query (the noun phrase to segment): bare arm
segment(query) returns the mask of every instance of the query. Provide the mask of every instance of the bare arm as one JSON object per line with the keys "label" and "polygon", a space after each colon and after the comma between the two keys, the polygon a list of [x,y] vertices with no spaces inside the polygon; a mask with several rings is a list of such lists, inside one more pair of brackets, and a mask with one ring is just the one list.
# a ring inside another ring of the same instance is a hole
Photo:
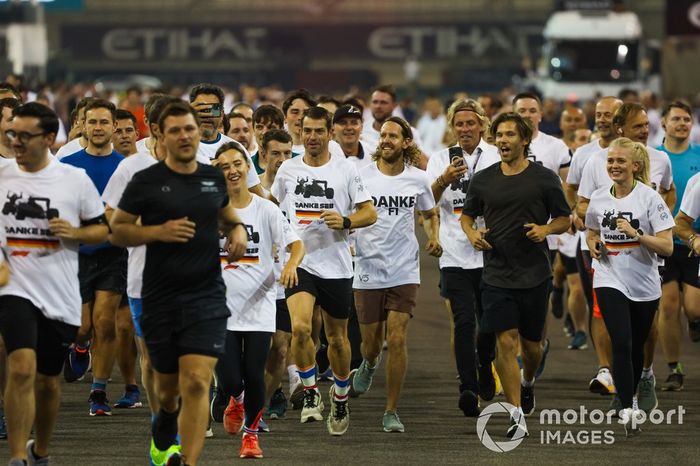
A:
{"label": "bare arm", "polygon": [[444,171],[431,185],[431,189],[436,203],[440,200],[444,192],[449,186],[454,181],[461,179],[464,174],[467,170],[466,164],[462,164],[456,167],[452,164],[449,164]]}
{"label": "bare arm", "polygon": [[265,192],[262,186],[260,183],[250,188],[249,187],[249,192],[250,192],[259,196],[265,199],[270,199],[270,201],[272,197],[270,193],[269,197]]}
{"label": "bare arm", "polygon": [[578,196],[578,200],[576,204],[576,214],[581,220],[585,222],[585,218],[586,214],[590,201],[591,200],[580,196]]}
{"label": "bare arm", "polygon": [[464,231],[475,250],[489,250],[493,247],[485,240],[485,236],[489,229],[476,228],[475,219],[463,213],[460,219],[460,223],[463,231]]}
{"label": "bare arm", "polygon": [[220,231],[227,236],[227,248],[229,253],[228,260],[233,261],[237,260],[244,256],[248,241],[248,235],[246,227],[240,220],[235,210],[229,202],[226,206],[219,210],[219,219]]}
{"label": "bare arm", "polygon": [[677,191],[674,183],[672,183],[669,190],[659,190],[659,193],[671,212],[674,210],[677,199]]}
{"label": "bare arm", "polygon": [[681,211],[680,210],[675,218],[675,226],[673,230],[674,234],[687,244],[690,240],[691,236],[693,236],[692,244],[689,244],[696,255],[700,255],[700,237],[696,236],[698,233],[693,230],[692,225],[695,220]]}
{"label": "bare arm", "polygon": [[[350,221],[350,228],[354,229],[369,226],[375,223],[377,219],[377,213],[372,201],[366,201],[355,205],[357,210],[347,217]],[[343,217],[336,211],[327,210],[322,212],[320,217],[330,229],[339,230],[344,229],[343,221]]]}
{"label": "bare arm", "polygon": [[669,229],[658,232],[655,234],[648,234],[638,235],[636,229],[632,227],[628,221],[624,219],[618,218],[616,222],[617,230],[624,233],[631,238],[636,238],[640,244],[646,247],[661,256],[671,256],[673,252],[673,247],[672,230]]}
{"label": "bare arm", "polygon": [[289,245],[290,252],[290,256],[282,271],[280,278],[280,283],[286,288],[295,287],[298,283],[297,268],[301,262],[305,254],[305,249],[302,240],[297,240]]}
{"label": "bare arm", "polygon": [[564,182],[564,190],[565,196],[570,207],[574,209],[576,205],[577,197],[578,185],[572,185]]}
{"label": "bare arm", "polygon": [[428,237],[428,241],[425,247],[426,251],[431,255],[438,257],[442,254],[442,249],[439,243],[439,219],[436,212],[437,208],[436,208],[420,212],[423,219],[423,227],[425,232]]}
{"label": "bare arm", "polygon": [[[10,275],[10,271],[8,263],[5,260],[0,266],[0,287],[6,285],[9,281]],[[0,252],[1,255],[3,253],[1,252]]]}
{"label": "bare arm", "polygon": [[568,231],[571,225],[570,216],[563,216],[552,219],[547,225],[539,225],[532,223],[525,224],[524,227],[528,230],[526,234],[527,238],[534,242],[538,243],[544,241],[548,235],[556,234],[560,234]]}
{"label": "bare arm", "polygon": [[109,228],[102,218],[102,223],[97,223],[76,227],[72,226],[66,219],[54,218],[49,221],[49,228],[53,234],[61,238],[75,240],[83,244],[98,244],[107,240],[109,233]]}

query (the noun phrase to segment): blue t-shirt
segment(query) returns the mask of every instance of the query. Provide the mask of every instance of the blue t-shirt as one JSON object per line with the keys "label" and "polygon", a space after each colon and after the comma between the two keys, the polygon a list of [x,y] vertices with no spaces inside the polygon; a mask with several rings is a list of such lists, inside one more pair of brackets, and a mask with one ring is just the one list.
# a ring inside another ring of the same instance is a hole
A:
{"label": "blue t-shirt", "polygon": [[[87,153],[86,148],[80,151],[65,157],[60,160],[61,162],[72,165],[76,167],[83,168],[96,187],[101,196],[109,180],[119,164],[125,157],[114,150],[110,155],[104,156],[94,156]],[[107,242],[95,245],[80,245],[79,252],[85,254],[91,254],[98,250],[112,246]]]}
{"label": "blue t-shirt", "polygon": [[[680,208],[681,202],[688,180],[695,174],[700,172],[700,146],[691,144],[687,150],[681,153],[675,153],[671,152],[662,145],[656,148],[668,154],[672,165],[673,180],[677,190],[677,201],[673,213],[675,218]],[[693,226],[696,231],[700,228],[700,218],[695,221]],[[681,241],[674,236],[674,241],[679,244],[685,244]]]}

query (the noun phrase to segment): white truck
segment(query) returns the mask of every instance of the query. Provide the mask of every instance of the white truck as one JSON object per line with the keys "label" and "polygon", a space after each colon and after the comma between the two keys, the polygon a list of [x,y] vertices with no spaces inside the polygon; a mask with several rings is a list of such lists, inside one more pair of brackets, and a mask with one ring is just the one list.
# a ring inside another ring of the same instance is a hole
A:
{"label": "white truck", "polygon": [[595,11],[563,11],[553,13],[546,23],[543,33],[545,43],[535,85],[544,96],[559,99],[590,99],[597,94],[608,95],[616,95],[623,88],[640,90],[657,87],[649,77],[650,62],[642,35],[642,26],[635,12]]}

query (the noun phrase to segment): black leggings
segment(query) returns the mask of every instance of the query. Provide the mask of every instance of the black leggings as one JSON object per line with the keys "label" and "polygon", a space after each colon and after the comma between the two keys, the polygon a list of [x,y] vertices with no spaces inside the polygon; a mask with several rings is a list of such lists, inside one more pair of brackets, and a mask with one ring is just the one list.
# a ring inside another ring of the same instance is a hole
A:
{"label": "black leggings", "polygon": [[644,346],[650,331],[658,305],[659,300],[643,302],[633,301],[629,299],[616,289],[603,287],[595,289],[596,294],[603,318],[611,339],[613,354],[613,376],[618,395],[624,408],[632,408],[632,399],[637,389],[643,368]]}
{"label": "black leggings", "polygon": [[216,366],[216,373],[218,381],[227,398],[231,396],[238,397],[245,390],[244,404],[245,414],[245,426],[249,428],[265,405],[265,386],[264,375],[267,356],[269,351],[272,333],[266,332],[227,331],[225,353],[219,360]]}

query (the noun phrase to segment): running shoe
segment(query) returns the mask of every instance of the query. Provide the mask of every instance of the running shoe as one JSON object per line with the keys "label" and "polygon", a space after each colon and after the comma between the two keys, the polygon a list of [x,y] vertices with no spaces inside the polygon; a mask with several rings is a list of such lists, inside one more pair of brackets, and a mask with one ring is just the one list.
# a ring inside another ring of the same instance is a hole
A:
{"label": "running shoe", "polygon": [[568,346],[568,349],[573,350],[584,350],[588,348],[587,339],[587,334],[583,331],[576,331],[571,341]]}
{"label": "running shoe", "polygon": [[90,416],[111,416],[112,412],[108,399],[104,390],[94,390],[90,393],[89,400],[90,404],[90,408],[89,412]]}
{"label": "running shoe", "polygon": [[127,386],[124,394],[114,405],[115,408],[133,408],[142,407],[142,403],[140,400],[140,392],[136,384]]}
{"label": "running shoe", "polygon": [[563,317],[564,309],[563,301],[564,289],[562,288],[553,287],[551,295],[551,305],[552,313],[556,319],[560,319]]}
{"label": "running shoe", "polygon": [[463,390],[460,395],[458,405],[460,409],[466,417],[478,417],[480,414],[479,403],[477,395],[473,392],[469,390]]}
{"label": "running shoe", "polygon": [[224,418],[224,412],[228,404],[228,399],[223,391],[219,386],[213,390],[213,395],[211,398],[210,409],[210,413],[211,417],[215,422],[222,423]]}
{"label": "running shoe", "polygon": [[648,413],[657,408],[658,404],[658,400],[655,391],[656,381],[655,376],[647,378],[641,378],[638,385],[638,408],[648,414]]}
{"label": "running shoe", "polygon": [[180,451],[171,454],[168,458],[166,462],[165,466],[182,466],[185,464],[182,455]]}
{"label": "running shoe", "polygon": [[641,430],[640,426],[642,422],[642,414],[639,409],[626,408],[620,411],[620,421],[624,426],[626,436],[633,436],[639,434]]}
{"label": "running shoe", "polygon": [[352,385],[354,393],[358,395],[364,394],[366,392],[370,389],[374,373],[375,373],[378,363],[374,368],[370,368],[367,360],[363,359],[353,378]]}
{"label": "running shoe", "polygon": [[91,354],[88,345],[84,347],[74,344],[72,344],[64,364],[64,378],[68,383],[82,380],[91,367]]}
{"label": "running shoe", "polygon": [[229,403],[224,412],[223,419],[224,428],[226,432],[232,435],[236,435],[241,430],[244,420],[244,403],[242,402],[238,403],[234,397],[230,397]]}
{"label": "running shoe", "polygon": [[662,387],[662,391],[680,391],[683,389],[684,381],[684,374],[681,367],[680,362],[675,370],[673,370],[669,375]]}
{"label": "running shoe", "polygon": [[490,401],[494,398],[496,391],[496,382],[494,377],[491,362],[486,365],[479,365],[478,370],[478,394],[481,399],[485,401]]}
{"label": "running shoe", "polygon": [[258,431],[260,432],[264,432],[268,433],[270,432],[270,428],[268,424],[262,418],[259,420],[258,427]]}
{"label": "running shoe", "polygon": [[305,423],[315,421],[323,421],[323,416],[322,414],[324,407],[320,392],[316,389],[304,389],[304,403],[302,409],[300,422]]}
{"label": "running shoe", "polygon": [[535,380],[537,380],[542,374],[545,368],[546,360],[548,354],[550,349],[550,340],[546,338],[543,348],[541,360],[539,365],[535,373]]}
{"label": "running shoe", "polygon": [[689,320],[688,325],[689,331],[689,335],[691,339],[691,341],[696,342],[700,342],[700,320],[696,320],[692,321]]}
{"label": "running shoe", "polygon": [[524,414],[527,416],[533,413],[536,406],[534,390],[534,386],[526,387],[521,384],[521,406]]}
{"label": "running shoe", "polygon": [[327,421],[328,432],[334,436],[339,436],[345,434],[349,426],[349,409],[347,396],[344,401],[340,401],[336,400],[334,395],[335,391],[335,385],[331,385],[329,392],[330,402],[331,409]]}
{"label": "running shoe", "polygon": [[242,437],[242,445],[239,454],[239,458],[263,458],[263,453],[259,445],[258,436],[257,434],[244,433]]}
{"label": "running shoe", "polygon": [[510,439],[520,439],[529,436],[529,432],[525,422],[518,422],[511,414],[510,425],[506,432],[506,437]]}
{"label": "running shoe", "polygon": [[35,440],[31,439],[26,443],[27,463],[28,466],[50,466],[50,456],[39,457],[35,454],[34,449]]}
{"label": "running shoe", "polygon": [[151,445],[149,453],[150,460],[151,462],[151,466],[162,466],[166,465],[169,457],[176,453],[180,453],[181,447],[178,443],[171,445],[167,450],[163,451],[159,450],[155,445],[153,439],[151,439]]}
{"label": "running shoe", "polygon": [[601,395],[607,395],[614,394],[616,390],[615,388],[613,379],[609,369],[604,367],[605,368],[600,368],[596,376],[590,381],[589,386],[589,391],[593,393],[597,393]]}
{"label": "running shoe", "polygon": [[278,388],[272,395],[268,409],[266,411],[267,416],[268,414],[269,419],[280,419],[284,418],[287,408],[287,400],[281,388]]}
{"label": "running shoe", "polygon": [[293,385],[290,389],[290,400],[293,410],[297,410],[302,409],[304,402],[304,387],[300,380],[297,384]]}
{"label": "running shoe", "polygon": [[393,432],[398,432],[403,433],[405,430],[403,423],[400,420],[398,415],[396,411],[388,411],[384,413],[382,422],[383,426],[383,431],[388,433]]}

